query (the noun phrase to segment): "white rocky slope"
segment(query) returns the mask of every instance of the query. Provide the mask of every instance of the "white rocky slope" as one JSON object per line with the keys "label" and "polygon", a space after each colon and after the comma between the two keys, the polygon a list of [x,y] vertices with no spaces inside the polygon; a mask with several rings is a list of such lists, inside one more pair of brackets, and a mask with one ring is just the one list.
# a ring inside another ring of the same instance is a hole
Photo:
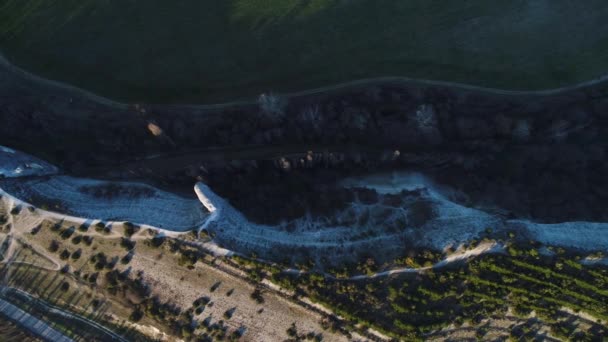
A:
{"label": "white rocky slope", "polygon": [[[58,201],[64,206],[59,210],[71,215],[93,219],[127,221],[157,227],[167,231],[182,232],[198,229],[205,229],[214,233],[216,241],[227,248],[237,251],[247,250],[269,251],[279,246],[318,249],[342,249],[379,247],[383,249],[398,248],[409,235],[415,234],[421,244],[440,249],[450,246],[457,246],[474,238],[489,227],[493,230],[508,229],[524,230],[534,239],[549,245],[557,245],[592,250],[604,250],[608,248],[608,223],[568,222],[557,224],[540,224],[522,220],[506,221],[492,214],[455,203],[449,199],[449,190],[438,187],[430,180],[419,174],[374,176],[370,184],[365,184],[363,179],[345,181],[346,186],[364,186],[377,190],[380,194],[399,193],[403,190],[420,189],[420,199],[431,202],[436,216],[420,228],[403,227],[399,232],[385,231],[374,220],[364,225],[355,220],[354,224],[332,224],[326,219],[306,217],[294,221],[291,229],[287,230],[284,226],[272,226],[253,223],[203,183],[199,183],[194,187],[198,199],[188,199],[139,183],[101,181],[63,176],[19,180],[4,190],[12,195],[25,201],[33,195]],[[352,215],[359,218],[363,212],[372,213],[382,210],[390,212],[383,220],[387,222],[408,214],[408,207],[398,208],[387,207],[381,204],[369,205],[354,202],[346,213],[339,213],[337,222],[341,222],[341,216]],[[104,190],[109,185],[119,190],[108,198],[94,193]],[[375,229],[377,233],[365,236],[360,233]]]}
{"label": "white rocky slope", "polygon": [[54,166],[44,161],[24,153],[0,145],[0,178],[4,177],[8,178],[28,176],[34,176],[54,174],[59,170]]}
{"label": "white rocky slope", "polygon": [[[361,249],[402,253],[404,242],[415,240],[418,244],[440,249],[465,243],[489,228],[495,230],[516,228],[527,232],[532,238],[549,245],[558,245],[591,250],[608,250],[608,223],[574,222],[546,225],[522,220],[506,221],[495,215],[453,202],[451,190],[438,185],[420,173],[387,173],[343,180],[344,187],[365,187],[376,190],[382,196],[386,194],[399,194],[403,191],[419,190],[413,199],[408,199],[403,207],[392,207],[381,203],[366,204],[356,201],[333,218],[304,217],[287,224],[272,226],[253,223],[205,184],[199,183],[194,187],[198,200],[181,197],[141,183],[104,181],[63,176],[33,177],[2,181],[4,191],[26,202],[49,200],[49,213],[55,212],[95,220],[128,221],[160,228],[167,232],[185,232],[195,229],[205,229],[213,233],[216,242],[231,250],[263,254],[279,247],[309,249],[315,253],[326,251],[348,254]],[[409,227],[407,221],[402,220],[410,211],[407,201],[422,201],[430,203],[436,215],[419,227]],[[4,148],[1,153],[14,155],[22,162],[36,160],[32,157]],[[0,160],[0,168],[8,169],[20,163],[5,158]],[[47,164],[39,164],[42,174],[56,172],[56,168]],[[375,219],[363,220],[363,216]],[[391,223],[393,229],[385,228]]]}
{"label": "white rocky slope", "polygon": [[189,231],[201,226],[207,220],[209,213],[196,198],[185,198],[141,183],[104,181],[63,176],[42,177],[11,181],[4,181],[3,187],[6,192],[29,203],[34,199],[38,202],[49,203],[41,207],[75,216],[110,221],[129,221],[140,224],[144,224],[178,232]]}
{"label": "white rocky slope", "polygon": [[[457,246],[468,241],[490,226],[496,227],[502,224],[498,218],[478,210],[463,207],[446,199],[427,187],[420,192],[420,198],[431,202],[438,216],[421,227],[416,228],[402,227],[400,231],[387,231],[372,220],[362,227],[359,221],[351,225],[333,226],[329,222],[308,217],[296,221],[290,232],[279,226],[262,225],[251,222],[225,200],[213,192],[207,185],[200,183],[194,188],[202,203],[213,204],[207,208],[213,212],[205,226],[215,237],[215,241],[226,248],[246,254],[252,252],[260,256],[278,257],[276,251],[288,251],[284,257],[295,256],[302,248],[314,256],[333,258],[347,257],[364,250],[369,256],[390,257],[402,256],[405,251],[403,240],[407,239],[414,240],[417,235],[421,245],[442,249],[447,246]],[[394,216],[405,216],[410,208],[395,208],[380,204],[368,205],[354,203],[347,211],[359,215],[363,212],[383,212],[390,211],[390,215],[381,220],[392,220]],[[494,244],[489,247],[485,244],[470,252],[466,251],[437,265],[439,268],[445,263],[458,261],[469,256],[495,251]],[[373,276],[382,276],[394,273],[417,272],[421,269],[399,269],[377,274]],[[376,228],[378,234],[361,236],[358,232]],[[347,215],[340,212],[338,216]],[[462,254],[462,258],[454,257]]]}
{"label": "white rocky slope", "polygon": [[494,230],[502,228],[504,222],[496,216],[478,209],[466,207],[451,200],[452,190],[436,184],[429,178],[419,173],[403,172],[394,172],[390,173],[376,174],[370,176],[345,179],[341,184],[346,187],[362,187],[372,189],[381,194],[399,194],[405,191],[420,190],[424,198],[432,203],[436,217],[419,229],[421,233],[425,244],[441,250],[448,246],[456,246],[477,237],[480,233],[489,228]]}
{"label": "white rocky slope", "polygon": [[608,223],[579,221],[575,222],[566,222],[554,224],[544,224],[521,220],[512,220],[507,222],[512,226],[522,228],[528,233],[531,239],[545,243],[547,245],[578,248],[593,251],[608,251]]}
{"label": "white rocky slope", "polygon": [[[435,237],[428,236],[430,239],[437,242],[441,245],[450,241],[465,240],[480,232],[486,223],[482,218],[492,215],[478,210],[459,205],[448,199],[454,194],[451,189],[435,184],[430,178],[418,173],[410,173],[392,172],[394,173],[377,174],[372,176],[347,179],[342,183],[346,186],[354,187],[359,186],[373,189],[380,193],[388,193],[395,194],[405,190],[410,190],[418,188],[427,188],[432,196],[444,204],[440,208],[439,219],[445,222],[444,229],[435,230]],[[491,224],[484,228],[501,229],[512,229],[522,231],[532,239],[547,245],[563,246],[587,250],[599,250],[604,251],[608,250],[608,222],[587,222],[583,221],[548,224],[537,223],[527,220],[505,220],[501,222],[496,218],[497,225]],[[472,220],[478,224],[470,225],[461,218]]]}

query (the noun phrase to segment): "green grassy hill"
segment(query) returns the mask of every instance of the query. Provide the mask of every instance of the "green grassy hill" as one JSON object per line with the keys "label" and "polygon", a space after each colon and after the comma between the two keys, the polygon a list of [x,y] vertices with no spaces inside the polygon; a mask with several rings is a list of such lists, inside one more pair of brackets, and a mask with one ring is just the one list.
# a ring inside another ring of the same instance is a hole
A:
{"label": "green grassy hill", "polygon": [[116,99],[132,101],[167,102],[217,102],[252,96],[268,90],[280,92],[300,90],[362,78],[384,76],[402,76],[453,81],[510,89],[535,89],[556,87],[591,79],[608,71],[608,7],[605,0],[465,0],[461,1],[419,0],[39,0],[0,0],[0,50],[16,64],[43,76],[68,82]]}

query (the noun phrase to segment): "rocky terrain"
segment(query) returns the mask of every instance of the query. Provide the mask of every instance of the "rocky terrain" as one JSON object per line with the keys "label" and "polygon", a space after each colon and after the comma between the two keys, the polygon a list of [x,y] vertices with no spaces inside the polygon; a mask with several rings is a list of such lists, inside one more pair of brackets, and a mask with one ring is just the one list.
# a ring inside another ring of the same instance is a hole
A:
{"label": "rocky terrain", "polygon": [[[258,102],[207,106],[164,106],[114,103],[74,89],[42,81],[7,64],[0,66],[0,98],[1,142],[51,161],[73,174],[124,179],[147,179],[162,184],[190,189],[194,180],[203,179],[258,222],[275,222],[281,218],[267,212],[284,212],[290,218],[300,217],[313,206],[303,199],[315,198],[341,206],[344,197],[332,184],[341,177],[390,169],[419,170],[463,193],[462,204],[499,208],[512,218],[530,218],[547,224],[568,220],[607,221],[608,185],[604,176],[608,170],[606,147],[608,112],[608,84],[600,83],[558,92],[514,93],[395,79],[353,84],[288,96],[262,95]],[[250,184],[256,184],[256,191],[251,191]]]}
{"label": "rocky terrain", "polygon": [[[525,319],[531,308],[555,315],[562,309],[586,310],[603,325],[606,277],[595,265],[605,261],[608,193],[607,172],[608,84],[600,82],[565,90],[528,93],[507,92],[451,84],[392,79],[356,83],[291,95],[261,94],[257,102],[202,106],[169,106],[116,103],[71,87],[38,78],[0,61],[0,147],[3,198],[6,203],[2,217],[9,248],[12,236],[25,237],[66,261],[80,240],[67,239],[96,221],[95,241],[125,262],[146,271],[146,280],[162,298],[188,308],[200,293],[201,279],[213,293],[216,280],[190,271],[231,270],[244,278],[252,302],[260,286],[286,296],[285,289],[304,296],[299,305],[317,313],[323,312],[384,330],[364,332],[382,339],[434,333],[456,320],[515,309]],[[230,329],[242,334],[241,321],[259,341],[291,329],[281,310],[296,312],[282,304],[272,309],[281,325],[268,330],[266,319],[247,326],[260,302],[237,313]],[[212,311],[229,320],[233,313],[232,297]],[[175,238],[164,257],[156,248],[168,237]],[[411,295],[429,299],[430,306],[411,306]],[[53,234],[61,238],[64,251],[47,244]],[[317,331],[324,324],[313,317],[305,329]],[[124,232],[104,230],[120,219]],[[191,330],[176,327],[172,333],[185,337]],[[568,317],[549,321],[558,325],[572,320]],[[575,334],[555,326],[551,333]],[[126,227],[146,227],[134,235]],[[350,309],[373,306],[368,313]],[[175,289],[176,278],[188,291]],[[387,289],[386,282],[406,281]],[[437,291],[425,292],[417,281]],[[167,269],[158,269],[161,258]],[[61,268],[56,260],[52,273]],[[192,316],[183,325],[192,326]]]}

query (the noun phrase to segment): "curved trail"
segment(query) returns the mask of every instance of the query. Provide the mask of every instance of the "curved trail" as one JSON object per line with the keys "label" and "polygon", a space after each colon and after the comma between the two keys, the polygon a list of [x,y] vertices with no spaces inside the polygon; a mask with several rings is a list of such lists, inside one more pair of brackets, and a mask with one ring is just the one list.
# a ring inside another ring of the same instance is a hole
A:
{"label": "curved trail", "polygon": [[[416,86],[435,86],[453,88],[462,90],[475,91],[508,96],[544,96],[555,95],[599,84],[608,81],[608,73],[594,79],[567,86],[542,90],[509,90],[455,82],[392,76],[356,80],[342,83],[295,92],[287,93],[281,95],[288,98],[305,96],[346,89],[351,87],[392,83],[406,84]],[[29,72],[13,64],[0,52],[0,65],[17,74],[31,81],[70,91],[101,104],[116,108],[127,109],[129,105],[96,94],[87,90],[59,81],[47,79]],[[254,105],[258,102],[254,100],[245,100],[214,104],[157,104],[151,103],[147,105],[164,106],[171,108],[214,109],[219,109],[233,106]]]}
{"label": "curved trail", "polygon": [[[466,260],[473,257],[491,253],[501,253],[505,247],[495,242],[490,242],[488,243],[483,243],[472,249],[457,252],[436,263],[431,266],[420,267],[416,268],[404,267],[396,268],[371,274],[363,274],[344,278],[342,277],[337,277],[328,273],[323,273],[324,277],[336,280],[365,280],[405,273],[420,273],[429,270],[445,267],[453,263]],[[284,272],[292,274],[305,274],[310,272],[301,271],[296,269],[289,269],[284,271]]]}
{"label": "curved trail", "polygon": [[349,280],[357,280],[370,279],[404,273],[417,273],[432,269],[436,269],[444,267],[456,262],[466,260],[473,257],[489,253],[500,253],[505,247],[494,242],[490,243],[481,244],[474,249],[463,251],[459,253],[455,253],[438,262],[431,266],[416,268],[410,268],[404,267],[376,273],[369,275],[359,275],[347,278]]}

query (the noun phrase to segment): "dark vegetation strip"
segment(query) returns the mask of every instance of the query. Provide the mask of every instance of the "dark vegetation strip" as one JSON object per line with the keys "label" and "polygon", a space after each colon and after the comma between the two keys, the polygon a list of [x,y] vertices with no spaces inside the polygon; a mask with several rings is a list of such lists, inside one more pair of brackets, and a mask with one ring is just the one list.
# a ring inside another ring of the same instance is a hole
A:
{"label": "dark vegetation strip", "polygon": [[[368,326],[395,338],[408,340],[419,339],[451,324],[459,326],[466,322],[476,325],[484,319],[492,316],[505,317],[509,307],[519,320],[527,320],[531,312],[535,311],[539,319],[550,327],[553,335],[564,339],[585,341],[608,337],[608,332],[605,325],[608,320],[608,267],[583,265],[578,262],[580,256],[561,250],[555,257],[539,256],[535,249],[528,246],[510,246],[511,255],[484,255],[467,264],[460,263],[442,269],[430,270],[417,274],[403,274],[381,279],[369,279],[365,281],[352,281],[330,278],[315,274],[284,274],[265,264],[237,259],[258,278],[263,278],[264,274],[280,285],[326,306],[345,319],[344,324],[352,330],[356,326]],[[577,331],[575,320],[567,320],[572,317],[562,309],[567,308],[575,312],[584,312],[596,318],[599,322],[589,322],[590,328],[583,332]],[[519,325],[511,330],[511,337],[518,338],[530,333],[529,326],[524,333]]]}

